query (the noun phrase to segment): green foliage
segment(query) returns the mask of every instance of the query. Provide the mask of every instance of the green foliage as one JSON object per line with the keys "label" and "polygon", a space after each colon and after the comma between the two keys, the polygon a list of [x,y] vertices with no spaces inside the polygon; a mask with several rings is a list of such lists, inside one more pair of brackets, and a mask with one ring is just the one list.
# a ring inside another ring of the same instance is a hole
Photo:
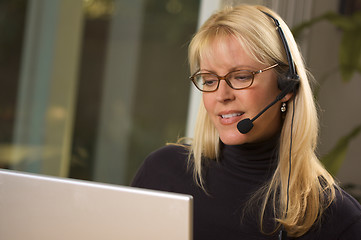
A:
{"label": "green foliage", "polygon": [[328,12],[322,15],[305,22],[297,26],[292,30],[295,37],[299,37],[303,30],[310,27],[319,22],[325,20],[329,22],[342,31],[342,36],[341,43],[339,47],[339,66],[342,78],[344,82],[349,82],[352,77],[356,72],[361,73],[361,11],[356,11],[355,13],[349,16],[345,16],[334,12]]}
{"label": "green foliage", "polygon": [[361,129],[361,125],[360,125],[356,127],[351,131],[340,139],[330,152],[321,158],[321,162],[326,166],[328,170],[332,175],[336,175],[342,164],[345,158],[348,148],[350,141],[353,139],[360,133]]}
{"label": "green foliage", "polygon": [[[327,12],[308,21],[302,23],[292,29],[295,38],[299,38],[302,32],[306,29],[311,27],[315,24],[324,20],[329,22],[341,31],[342,36],[339,48],[339,71],[344,82],[349,82],[352,77],[356,72],[361,73],[361,11],[357,11],[350,15],[346,16],[333,12]],[[325,166],[330,172],[331,174],[336,175],[344,160],[351,140],[358,136],[361,130],[361,125],[357,126],[339,140],[329,153],[322,157],[321,160]],[[322,78],[320,82],[324,82],[329,75],[327,74]],[[316,89],[314,93],[317,100],[319,89]],[[329,74],[338,70],[330,69]]]}

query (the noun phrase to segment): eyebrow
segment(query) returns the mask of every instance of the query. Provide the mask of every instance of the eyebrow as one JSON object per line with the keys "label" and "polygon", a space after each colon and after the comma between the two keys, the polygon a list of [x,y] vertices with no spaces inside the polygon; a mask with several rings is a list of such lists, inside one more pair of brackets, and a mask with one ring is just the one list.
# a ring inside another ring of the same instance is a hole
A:
{"label": "eyebrow", "polygon": [[[249,66],[243,65],[239,65],[241,66],[233,67],[230,69],[229,70],[227,74],[230,72],[236,71],[239,70],[256,71],[255,69],[257,68]],[[197,71],[195,72],[205,72],[214,74],[218,75],[215,71],[204,69],[200,69]],[[253,69],[255,70],[252,70]]]}

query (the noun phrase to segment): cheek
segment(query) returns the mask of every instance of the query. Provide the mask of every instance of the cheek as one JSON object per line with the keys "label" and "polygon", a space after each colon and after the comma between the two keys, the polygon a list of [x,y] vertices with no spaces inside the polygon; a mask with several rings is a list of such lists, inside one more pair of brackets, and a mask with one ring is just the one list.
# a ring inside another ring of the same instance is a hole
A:
{"label": "cheek", "polygon": [[[258,91],[253,91],[252,93],[247,96],[249,103],[250,104],[254,107],[258,106],[259,110],[260,110],[272,103],[276,98],[281,91],[278,89],[276,80],[271,83],[267,85],[261,87],[256,90]],[[277,105],[281,103],[279,103],[274,104]]]}
{"label": "cheek", "polygon": [[212,112],[212,111],[214,108],[214,99],[210,95],[209,93],[207,94],[203,94],[202,99],[203,99],[203,103],[205,108],[208,113]]}

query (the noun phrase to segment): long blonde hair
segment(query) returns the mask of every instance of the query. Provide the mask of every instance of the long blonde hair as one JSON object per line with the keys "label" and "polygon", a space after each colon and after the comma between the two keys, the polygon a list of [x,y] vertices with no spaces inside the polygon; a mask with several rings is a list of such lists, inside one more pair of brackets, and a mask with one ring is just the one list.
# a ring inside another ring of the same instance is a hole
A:
{"label": "long blonde hair", "polygon": [[[263,6],[240,5],[236,7],[229,7],[214,14],[203,24],[192,40],[189,46],[189,60],[191,72],[196,72],[199,68],[200,62],[204,56],[212,51],[211,44],[216,39],[223,39],[229,37],[235,37],[246,51],[259,62],[270,65],[276,63],[288,64],[283,46],[272,20],[261,11],[267,12],[278,19],[286,37],[298,73],[300,77],[300,85],[296,94],[289,101],[287,113],[285,117],[280,136],[279,163],[271,180],[264,185],[262,193],[263,205],[261,213],[261,228],[265,210],[271,200],[276,220],[284,226],[290,236],[298,237],[307,232],[319,219],[323,211],[333,200],[335,196],[335,183],[331,175],[327,172],[319,161],[315,153],[318,135],[318,116],[307,72],[301,55],[290,30],[278,14]],[[194,137],[190,147],[190,159],[193,169],[194,177],[200,187],[204,188],[205,182],[202,172],[205,161],[211,161],[219,159],[220,143],[219,136],[208,115],[201,101],[195,127]],[[291,127],[293,106],[295,106],[293,125],[291,174],[289,179],[289,159]],[[289,189],[289,198],[286,196]]]}

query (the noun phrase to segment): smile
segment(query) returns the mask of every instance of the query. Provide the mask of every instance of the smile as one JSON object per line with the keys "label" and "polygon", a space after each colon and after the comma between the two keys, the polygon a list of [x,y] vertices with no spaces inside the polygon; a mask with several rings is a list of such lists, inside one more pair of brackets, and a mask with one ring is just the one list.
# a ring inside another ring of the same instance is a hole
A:
{"label": "smile", "polygon": [[244,113],[233,113],[229,114],[221,115],[221,118],[226,119],[234,117],[240,116]]}

